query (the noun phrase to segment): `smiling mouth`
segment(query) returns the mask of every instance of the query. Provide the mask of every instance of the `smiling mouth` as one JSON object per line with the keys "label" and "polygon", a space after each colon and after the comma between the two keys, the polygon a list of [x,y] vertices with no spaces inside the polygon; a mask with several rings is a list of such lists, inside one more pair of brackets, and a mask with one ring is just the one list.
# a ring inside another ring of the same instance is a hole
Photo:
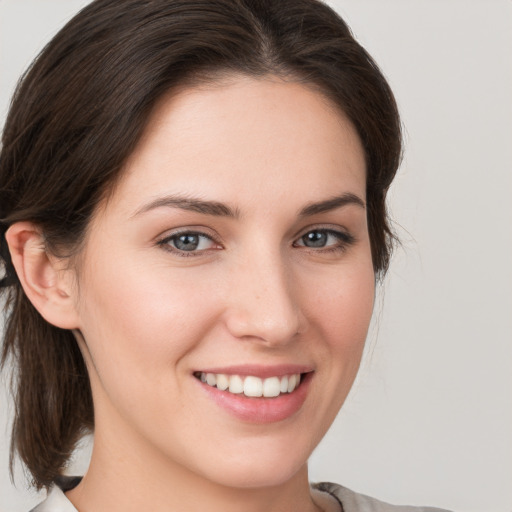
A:
{"label": "smiling mouth", "polygon": [[273,376],[265,378],[250,375],[244,376],[199,372],[195,372],[194,376],[202,382],[207,385],[232,394],[255,398],[261,397],[268,398],[274,398],[284,394],[290,394],[300,386],[302,374],[299,373],[281,376]]}

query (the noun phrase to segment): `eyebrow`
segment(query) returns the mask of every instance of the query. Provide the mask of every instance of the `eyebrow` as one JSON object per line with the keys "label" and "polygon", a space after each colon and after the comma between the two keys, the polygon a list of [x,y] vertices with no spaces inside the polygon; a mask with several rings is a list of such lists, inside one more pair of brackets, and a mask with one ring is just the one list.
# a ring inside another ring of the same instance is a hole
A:
{"label": "eyebrow", "polygon": [[234,209],[223,203],[195,198],[181,196],[171,195],[156,199],[143,206],[135,212],[134,216],[136,216],[154,209],[165,207],[176,208],[208,215],[236,218],[240,216],[238,209]]}
{"label": "eyebrow", "polygon": [[[240,213],[238,209],[234,209],[224,203],[196,198],[173,195],[156,199],[143,206],[136,211],[134,217],[154,209],[165,207],[172,208],[176,208],[208,215],[221,217],[240,218]],[[365,202],[357,195],[350,193],[344,193],[342,195],[318,202],[310,203],[300,210],[299,217],[305,217],[327,212],[352,204],[365,208]]]}
{"label": "eyebrow", "polygon": [[312,216],[318,214],[328,212],[351,204],[359,206],[364,209],[366,208],[365,202],[358,196],[352,193],[344,193],[344,194],[322,201],[308,204],[300,211],[299,215],[302,217]]}

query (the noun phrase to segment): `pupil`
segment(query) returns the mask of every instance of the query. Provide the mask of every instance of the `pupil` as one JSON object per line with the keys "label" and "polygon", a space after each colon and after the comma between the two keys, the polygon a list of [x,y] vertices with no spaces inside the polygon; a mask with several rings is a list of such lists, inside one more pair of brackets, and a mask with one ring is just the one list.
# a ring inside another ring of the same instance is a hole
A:
{"label": "pupil", "polygon": [[191,234],[185,234],[179,236],[175,241],[175,245],[179,250],[190,251],[194,250],[198,247],[199,243],[199,236]]}
{"label": "pupil", "polygon": [[311,247],[324,247],[327,242],[327,233],[318,231],[308,232],[303,238],[303,241],[306,246]]}

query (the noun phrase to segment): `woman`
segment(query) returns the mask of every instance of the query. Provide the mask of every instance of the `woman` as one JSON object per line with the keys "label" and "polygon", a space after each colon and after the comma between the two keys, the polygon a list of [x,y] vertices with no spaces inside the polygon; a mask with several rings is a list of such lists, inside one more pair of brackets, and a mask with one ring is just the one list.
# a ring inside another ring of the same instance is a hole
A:
{"label": "woman", "polygon": [[[6,121],[0,165],[2,250],[8,308],[3,358],[15,357],[19,371],[12,445],[33,476],[35,486],[51,488],[48,499],[35,510],[266,510],[395,510],[390,506],[332,484],[308,485],[307,459],[339,411],[357,373],[373,306],[375,282],[387,268],[392,238],[387,219],[385,197],[401,157],[400,123],[393,95],[377,67],[333,10],[315,1],[184,1],[96,0],[73,19],[44,50],[21,83]],[[61,475],[79,438],[93,429],[95,441],[90,467],[83,479],[65,479]]]}

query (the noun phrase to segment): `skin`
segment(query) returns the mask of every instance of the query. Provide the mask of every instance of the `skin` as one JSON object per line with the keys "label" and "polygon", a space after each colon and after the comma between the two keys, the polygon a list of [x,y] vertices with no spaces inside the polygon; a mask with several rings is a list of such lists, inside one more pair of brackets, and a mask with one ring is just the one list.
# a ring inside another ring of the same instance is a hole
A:
{"label": "skin", "polygon": [[[152,511],[309,511],[332,506],[310,494],[306,461],[331,424],[349,392],[359,366],[373,306],[374,280],[365,208],[365,163],[362,145],[352,125],[342,113],[316,90],[274,77],[258,79],[237,76],[223,82],[178,92],[161,99],[117,186],[94,215],[76,270],[59,270],[55,282],[65,283],[70,305],[64,312],[53,312],[52,321],[74,329],[89,370],[95,409],[95,442],[90,468],[80,485],[67,495],[82,512],[145,510],[150,502]],[[303,407],[283,421],[260,424],[240,420],[210,400],[193,374],[197,369],[250,363],[259,365],[302,364],[313,370]],[[167,197],[193,198],[221,203],[237,215],[213,215],[163,203]],[[206,234],[194,254],[179,252],[169,237],[183,231]],[[340,196],[360,199],[306,216],[299,213],[313,203],[321,203]],[[303,235],[318,232],[328,234],[325,247],[307,247]]]}

